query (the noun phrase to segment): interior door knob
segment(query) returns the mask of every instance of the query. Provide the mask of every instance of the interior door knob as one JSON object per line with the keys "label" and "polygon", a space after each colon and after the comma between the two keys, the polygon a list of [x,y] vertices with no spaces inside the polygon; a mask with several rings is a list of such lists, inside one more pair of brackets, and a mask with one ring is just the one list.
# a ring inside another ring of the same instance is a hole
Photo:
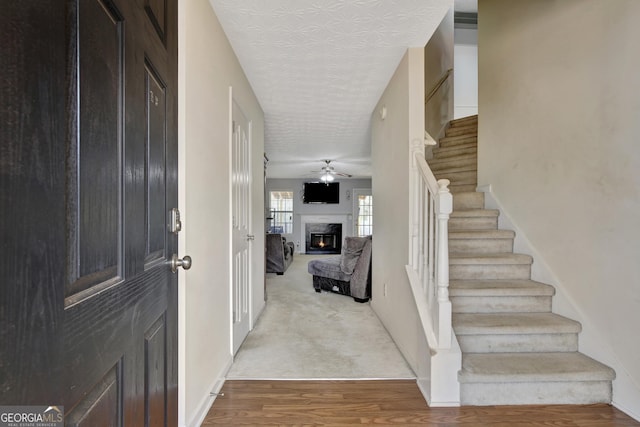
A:
{"label": "interior door knob", "polygon": [[249,241],[253,241],[255,239],[255,235],[251,234],[247,234],[247,240]]}
{"label": "interior door knob", "polygon": [[178,268],[182,267],[184,270],[188,270],[191,268],[192,264],[192,260],[190,256],[185,256],[184,258],[180,259],[177,254],[173,254],[171,261],[170,260],[171,268],[172,272],[175,273],[177,272]]}

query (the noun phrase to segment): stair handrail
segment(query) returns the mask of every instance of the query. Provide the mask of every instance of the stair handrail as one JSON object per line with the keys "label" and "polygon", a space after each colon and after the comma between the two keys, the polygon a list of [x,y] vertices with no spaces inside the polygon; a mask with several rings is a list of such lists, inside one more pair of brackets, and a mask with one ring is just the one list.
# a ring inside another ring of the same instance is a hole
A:
{"label": "stair handrail", "polygon": [[409,265],[406,266],[410,281],[418,283],[422,295],[416,295],[416,299],[426,298],[427,320],[429,328],[433,334],[427,335],[430,347],[434,349],[451,349],[452,334],[451,307],[449,296],[448,222],[453,206],[453,199],[448,187],[450,181],[446,179],[437,180],[424,157],[424,142],[412,150],[412,184],[413,189],[410,199],[410,208],[412,223]]}
{"label": "stair handrail", "polygon": [[425,98],[425,106],[429,101],[446,81],[453,71],[453,67],[445,71],[438,81],[428,93],[426,97]]}

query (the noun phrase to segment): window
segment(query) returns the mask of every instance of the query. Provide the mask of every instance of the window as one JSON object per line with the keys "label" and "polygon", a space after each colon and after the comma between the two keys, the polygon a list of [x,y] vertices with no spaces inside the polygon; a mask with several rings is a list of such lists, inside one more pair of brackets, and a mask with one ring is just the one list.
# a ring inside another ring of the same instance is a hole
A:
{"label": "window", "polygon": [[270,213],[272,218],[269,233],[293,234],[293,191],[270,191]]}
{"label": "window", "polygon": [[372,195],[368,194],[356,194],[357,198],[357,212],[356,235],[360,237],[372,235],[373,229],[373,216]]}

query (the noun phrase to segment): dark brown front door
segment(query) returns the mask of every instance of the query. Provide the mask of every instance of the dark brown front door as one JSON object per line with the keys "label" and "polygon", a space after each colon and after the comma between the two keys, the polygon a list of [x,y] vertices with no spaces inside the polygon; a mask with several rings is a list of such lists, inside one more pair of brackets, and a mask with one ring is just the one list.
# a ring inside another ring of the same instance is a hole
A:
{"label": "dark brown front door", "polygon": [[67,425],[98,426],[172,426],[177,424],[177,276],[171,272],[168,261],[177,250],[177,235],[169,231],[169,211],[177,205],[177,0],[23,0],[3,2],[0,13],[0,281],[0,405],[64,405]]}

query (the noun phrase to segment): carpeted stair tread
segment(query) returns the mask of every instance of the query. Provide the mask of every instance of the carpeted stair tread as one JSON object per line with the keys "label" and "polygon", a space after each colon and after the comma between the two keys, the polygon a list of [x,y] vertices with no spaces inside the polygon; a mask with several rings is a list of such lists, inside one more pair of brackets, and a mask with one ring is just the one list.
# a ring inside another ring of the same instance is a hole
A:
{"label": "carpeted stair tread", "polygon": [[515,234],[512,230],[488,229],[470,229],[468,230],[455,228],[449,231],[449,255],[460,254],[511,252],[513,251],[513,243]]}
{"label": "carpeted stair tread", "polygon": [[435,173],[436,178],[439,179],[445,178],[449,180],[453,184],[466,184],[475,185],[477,182],[477,170],[472,170],[470,171],[463,171],[459,172],[443,171]]}
{"label": "carpeted stair tread", "polygon": [[462,126],[450,127],[445,130],[445,137],[463,135],[477,135],[477,131],[478,125],[473,123]]}
{"label": "carpeted stair tread", "polygon": [[449,258],[449,265],[498,265],[521,264],[530,264],[533,262],[533,258],[529,255],[524,254],[504,253],[495,253],[491,254],[451,254]]}
{"label": "carpeted stair tread", "polygon": [[468,353],[463,356],[462,369],[457,376],[461,383],[482,382],[489,383],[500,382],[504,383],[521,382],[549,382],[572,381],[612,381],[615,377],[615,372],[610,368],[578,352],[547,352],[543,353]]}
{"label": "carpeted stair tread", "polygon": [[555,293],[555,288],[550,285],[531,280],[451,280],[449,286],[450,296],[454,297],[461,296],[491,297],[524,296],[553,296]]}
{"label": "carpeted stair tread", "polygon": [[438,158],[432,159],[428,161],[429,166],[434,173],[440,170],[450,168],[459,168],[464,167],[467,169],[477,170],[477,157],[474,152],[474,154],[468,154],[451,158]]}
{"label": "carpeted stair tread", "polygon": [[452,194],[464,193],[468,192],[472,192],[476,190],[477,186],[476,184],[450,184],[448,188]]}
{"label": "carpeted stair tread", "polygon": [[431,153],[434,157],[428,162],[431,162],[431,160],[448,159],[471,154],[478,154],[478,143],[474,141],[472,142],[467,142],[463,144],[456,145],[449,147],[441,147],[432,149]]}
{"label": "carpeted stair tread", "polygon": [[[498,219],[499,211],[490,209],[467,209],[465,210],[455,210],[450,214],[449,227],[449,231],[464,230],[477,230],[498,229]],[[452,193],[463,190],[463,188],[459,186],[454,187],[450,184],[449,188]],[[475,185],[468,185],[471,187],[475,187]]]}
{"label": "carpeted stair tread", "polygon": [[477,171],[474,169],[464,168],[462,169],[444,169],[440,171],[434,171],[434,174],[437,179],[448,179],[452,183],[477,184]]}
{"label": "carpeted stair tread", "polygon": [[464,210],[451,212],[450,218],[478,218],[482,217],[497,218],[500,213],[499,209],[466,209]]}
{"label": "carpeted stair tread", "polygon": [[465,163],[461,162],[453,162],[449,164],[439,165],[435,165],[431,170],[437,178],[438,176],[445,177],[456,174],[464,173],[468,173],[473,175],[468,175],[472,178],[477,182],[477,169],[474,162]]}
{"label": "carpeted stair tread", "polygon": [[562,316],[552,313],[459,313],[454,315],[453,320],[453,326],[457,335],[495,335],[518,334],[553,334],[578,333],[582,330],[580,323]]}
{"label": "carpeted stair tread", "polygon": [[495,218],[499,216],[499,210],[495,209],[469,209],[467,210],[453,211],[450,216],[450,218],[471,218],[486,217],[490,217]]}
{"label": "carpeted stair tread", "polygon": [[462,130],[472,129],[472,132],[477,133],[478,123],[477,121],[469,121],[465,122],[461,121],[453,124],[453,125],[449,124],[449,125],[445,130],[445,131]]}
{"label": "carpeted stair tread", "polygon": [[474,144],[477,148],[478,142],[478,137],[475,135],[458,135],[456,136],[446,136],[441,138],[438,142],[438,146],[433,150],[443,150],[449,148],[460,147],[461,145]]}
{"label": "carpeted stair tread", "polygon": [[469,116],[456,119],[450,121],[449,125],[452,127],[464,126],[470,124],[477,123],[478,121],[478,115],[471,115],[473,116]]}
{"label": "carpeted stair tread", "polygon": [[455,230],[449,231],[449,240],[454,239],[454,240],[459,239],[513,239],[515,236],[515,232],[511,230],[493,229],[491,230]]}

